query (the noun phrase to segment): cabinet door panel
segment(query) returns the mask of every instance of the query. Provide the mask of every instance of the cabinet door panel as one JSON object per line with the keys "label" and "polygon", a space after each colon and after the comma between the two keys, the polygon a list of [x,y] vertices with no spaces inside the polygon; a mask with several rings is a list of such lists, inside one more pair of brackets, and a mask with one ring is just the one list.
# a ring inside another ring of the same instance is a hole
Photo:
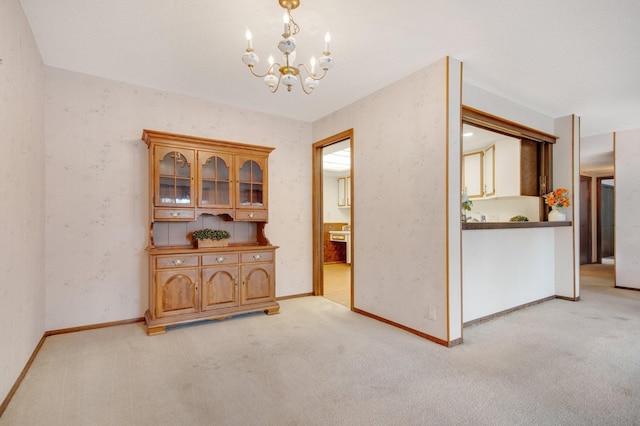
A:
{"label": "cabinet door panel", "polygon": [[233,204],[233,193],[232,189],[233,175],[233,156],[230,154],[224,154],[205,151],[198,151],[198,162],[199,172],[198,176],[199,188],[198,206],[202,208],[231,208]]}
{"label": "cabinet door panel", "polygon": [[495,147],[496,146],[492,145],[484,151],[484,196],[491,196],[495,195],[495,178],[494,174],[495,166]]}
{"label": "cabinet door panel", "polygon": [[466,192],[470,198],[477,198],[483,196],[483,152],[476,152],[474,153],[464,154],[463,173],[463,192]]}
{"label": "cabinet door panel", "polygon": [[236,208],[243,209],[258,209],[266,208],[267,202],[267,162],[266,158],[254,157],[246,157],[240,156],[236,158],[237,166],[237,191]]}
{"label": "cabinet door panel", "polygon": [[217,267],[203,268],[202,303],[202,311],[238,306],[238,266],[229,266],[227,267]]}
{"label": "cabinet door panel", "polygon": [[243,286],[241,294],[241,304],[246,304],[257,303],[274,300],[273,271],[273,264],[260,264],[260,265],[243,266]]}
{"label": "cabinet door panel", "polygon": [[198,274],[198,269],[186,269],[184,270],[165,270],[156,272],[156,316],[162,317],[196,312],[197,308]]}
{"label": "cabinet door panel", "polygon": [[527,196],[537,196],[541,195],[539,187],[539,171],[538,152],[540,149],[540,144],[536,142],[526,140],[522,140],[521,145],[521,169],[520,194]]}
{"label": "cabinet door panel", "polygon": [[154,150],[154,158],[156,162],[154,175],[155,186],[154,184],[155,191],[154,198],[156,206],[194,207],[194,202],[192,192],[193,188],[194,174],[193,161],[194,163],[194,152],[191,150],[185,150],[162,146],[156,146]]}
{"label": "cabinet door panel", "polygon": [[346,178],[338,178],[338,207],[343,207],[347,206],[347,195]]}

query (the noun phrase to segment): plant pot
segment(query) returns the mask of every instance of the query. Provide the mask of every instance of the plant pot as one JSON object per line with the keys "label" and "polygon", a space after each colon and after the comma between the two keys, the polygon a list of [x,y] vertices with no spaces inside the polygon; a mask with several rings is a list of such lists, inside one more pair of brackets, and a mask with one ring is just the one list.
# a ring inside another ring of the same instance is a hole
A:
{"label": "plant pot", "polygon": [[197,240],[197,244],[198,248],[202,248],[221,247],[227,247],[229,243],[228,239],[224,239],[222,240]]}
{"label": "plant pot", "polygon": [[560,221],[566,221],[566,214],[559,210],[553,209],[549,212],[548,217],[548,221],[553,221],[551,222]]}

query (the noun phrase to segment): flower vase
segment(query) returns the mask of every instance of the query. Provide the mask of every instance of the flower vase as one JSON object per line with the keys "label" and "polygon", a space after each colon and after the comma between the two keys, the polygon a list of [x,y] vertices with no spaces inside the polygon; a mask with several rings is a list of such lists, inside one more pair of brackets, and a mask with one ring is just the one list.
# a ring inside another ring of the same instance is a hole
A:
{"label": "flower vase", "polygon": [[548,221],[566,221],[566,214],[558,208],[552,208],[548,215]]}

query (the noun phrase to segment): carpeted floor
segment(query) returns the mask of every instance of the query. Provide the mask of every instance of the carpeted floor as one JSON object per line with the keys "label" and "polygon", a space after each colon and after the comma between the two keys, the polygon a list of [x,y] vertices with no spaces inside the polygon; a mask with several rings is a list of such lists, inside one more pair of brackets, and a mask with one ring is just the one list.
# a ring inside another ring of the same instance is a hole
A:
{"label": "carpeted floor", "polygon": [[640,425],[640,292],[595,285],[582,285],[580,303],[554,299],[465,329],[463,345],[448,349],[401,330],[349,311],[346,307],[320,297],[283,300],[280,315],[251,314],[222,321],[171,329],[167,334],[147,338],[141,323],[48,337],[30,371],[0,420],[0,425],[552,425]]}

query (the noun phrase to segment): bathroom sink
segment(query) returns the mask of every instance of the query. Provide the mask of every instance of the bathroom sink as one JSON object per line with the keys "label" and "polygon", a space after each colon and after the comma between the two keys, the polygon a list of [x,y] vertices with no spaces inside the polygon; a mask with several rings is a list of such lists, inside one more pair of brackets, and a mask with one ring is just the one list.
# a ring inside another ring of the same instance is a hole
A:
{"label": "bathroom sink", "polygon": [[329,240],[333,242],[346,243],[347,264],[351,263],[351,230],[336,230],[334,231],[329,231]]}

